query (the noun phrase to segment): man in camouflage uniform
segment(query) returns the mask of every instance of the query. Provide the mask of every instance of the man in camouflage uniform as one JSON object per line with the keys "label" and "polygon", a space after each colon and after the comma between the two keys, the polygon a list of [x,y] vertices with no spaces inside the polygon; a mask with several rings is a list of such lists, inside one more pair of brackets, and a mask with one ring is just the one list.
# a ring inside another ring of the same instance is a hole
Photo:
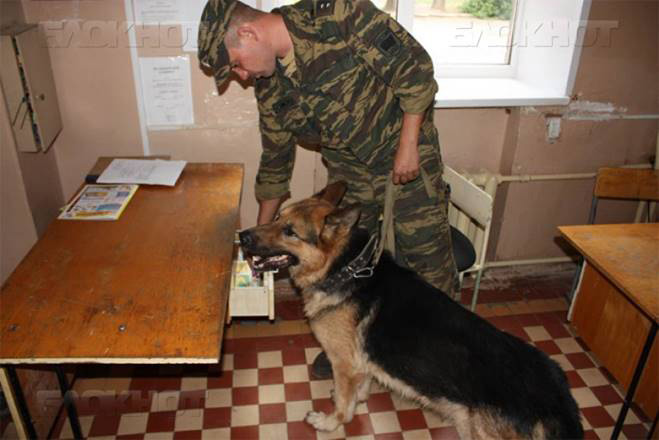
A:
{"label": "man in camouflage uniform", "polygon": [[[306,0],[265,14],[234,0],[210,0],[202,15],[199,37],[199,58],[202,64],[212,70],[219,86],[225,82],[231,70],[244,80],[254,78],[259,111],[263,150],[256,183],[256,195],[260,204],[258,224],[270,222],[288,193],[297,142],[318,144],[328,168],[330,181],[344,180],[348,182],[348,190],[342,204],[358,202],[364,207],[360,224],[374,232],[383,207],[385,187],[389,178],[400,186],[394,207],[395,220],[396,258],[403,265],[411,268],[444,292],[454,295],[457,278],[450,242],[445,185],[441,179],[442,169],[437,132],[433,122],[433,103],[437,88],[429,55],[398,23],[367,0]],[[431,186],[418,177],[421,168],[430,179]]]}

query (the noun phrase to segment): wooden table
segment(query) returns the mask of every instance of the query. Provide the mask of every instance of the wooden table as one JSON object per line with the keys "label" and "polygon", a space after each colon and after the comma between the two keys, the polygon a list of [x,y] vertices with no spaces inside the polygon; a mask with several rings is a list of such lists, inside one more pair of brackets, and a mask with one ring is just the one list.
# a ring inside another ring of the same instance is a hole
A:
{"label": "wooden table", "polygon": [[7,374],[13,364],[118,363],[215,363],[219,361],[230,279],[234,236],[238,220],[244,167],[234,164],[187,164],[175,187],[141,186],[117,221],[54,221],[3,286],[0,296],[0,363],[5,366],[3,384],[12,379]]}
{"label": "wooden table", "polygon": [[[659,313],[659,223],[645,224],[631,224],[568,226],[559,227],[560,232],[575,246],[584,257],[586,262],[578,291],[573,302],[572,321],[580,336],[611,373],[628,392],[614,431],[614,438],[618,435],[632,397],[649,416],[656,418],[659,396],[659,352],[655,338]],[[638,393],[634,394],[639,383]]]}

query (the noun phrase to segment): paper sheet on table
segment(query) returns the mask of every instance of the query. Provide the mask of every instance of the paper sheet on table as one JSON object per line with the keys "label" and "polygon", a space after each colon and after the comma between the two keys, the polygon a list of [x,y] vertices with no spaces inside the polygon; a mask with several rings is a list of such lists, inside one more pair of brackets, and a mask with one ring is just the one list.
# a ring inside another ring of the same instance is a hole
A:
{"label": "paper sheet on table", "polygon": [[98,183],[127,183],[161,185],[174,186],[177,180],[186,164],[186,161],[144,160],[122,159],[114,159],[97,180]]}

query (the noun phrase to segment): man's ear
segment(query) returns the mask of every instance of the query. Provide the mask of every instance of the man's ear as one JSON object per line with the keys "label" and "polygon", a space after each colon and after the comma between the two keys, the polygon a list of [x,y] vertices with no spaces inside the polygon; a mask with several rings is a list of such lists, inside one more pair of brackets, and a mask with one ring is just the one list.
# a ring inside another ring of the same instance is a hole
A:
{"label": "man's ear", "polygon": [[344,181],[337,181],[327,186],[322,190],[318,193],[313,196],[314,198],[318,198],[326,201],[330,203],[335,206],[337,206],[343,197],[347,189],[347,183]]}
{"label": "man's ear", "polygon": [[240,24],[236,30],[236,34],[241,40],[245,39],[246,40],[256,40],[258,37],[256,30],[251,23],[247,22],[247,23]]}
{"label": "man's ear", "polygon": [[338,209],[336,209],[326,216],[325,223],[326,227],[339,227],[348,230],[355,226],[359,219],[361,214],[361,208],[359,204],[354,204]]}

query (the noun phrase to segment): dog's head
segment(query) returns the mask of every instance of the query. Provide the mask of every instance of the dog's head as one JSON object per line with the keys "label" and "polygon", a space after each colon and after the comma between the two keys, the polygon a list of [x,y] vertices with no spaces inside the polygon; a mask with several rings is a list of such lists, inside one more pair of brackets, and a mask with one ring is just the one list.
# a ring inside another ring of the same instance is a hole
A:
{"label": "dog's head", "polygon": [[304,288],[324,278],[331,265],[349,241],[351,231],[359,219],[360,210],[357,205],[340,208],[336,208],[346,190],[346,183],[336,182],[328,186],[316,195],[285,207],[273,222],[245,230],[240,233],[240,242],[244,252],[248,258],[252,258],[252,267],[258,271],[263,271],[289,267],[290,274],[299,287]]}

